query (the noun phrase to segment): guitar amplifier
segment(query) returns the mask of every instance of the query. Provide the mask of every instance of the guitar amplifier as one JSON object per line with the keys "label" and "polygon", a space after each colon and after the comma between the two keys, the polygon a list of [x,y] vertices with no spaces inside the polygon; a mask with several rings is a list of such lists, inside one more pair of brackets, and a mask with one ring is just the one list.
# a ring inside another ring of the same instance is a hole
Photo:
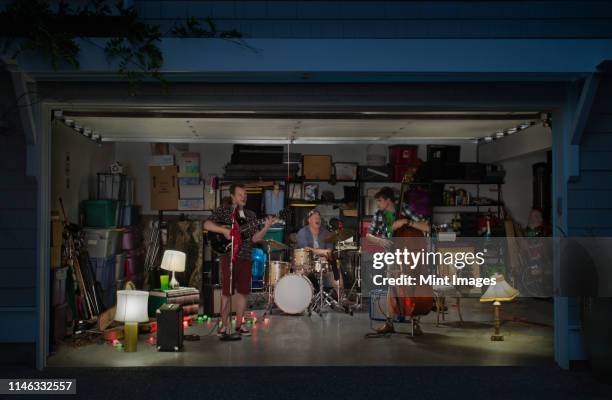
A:
{"label": "guitar amplifier", "polygon": [[157,351],[180,351],[183,347],[183,313],[182,306],[178,304],[165,303],[156,311],[157,319]]}
{"label": "guitar amplifier", "polygon": [[[208,285],[203,285],[201,300],[201,304],[203,305],[203,311],[205,315],[212,316],[219,316],[221,312],[221,285],[210,285],[206,284]],[[235,293],[232,297],[232,314],[236,313],[237,303],[237,294]]]}
{"label": "guitar amplifier", "polygon": [[[387,298],[387,289],[374,289],[370,291],[369,314],[369,319],[372,321],[386,321],[388,313]],[[395,316],[393,322],[405,322],[407,317],[401,316]]]}

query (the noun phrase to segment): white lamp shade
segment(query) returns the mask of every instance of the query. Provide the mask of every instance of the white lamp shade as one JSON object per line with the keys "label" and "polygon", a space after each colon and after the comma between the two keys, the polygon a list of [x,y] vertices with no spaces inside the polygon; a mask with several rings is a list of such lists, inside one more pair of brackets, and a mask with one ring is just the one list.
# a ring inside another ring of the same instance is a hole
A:
{"label": "white lamp shade", "polygon": [[129,290],[121,290],[117,292],[117,302],[115,315],[114,319],[117,321],[126,322],[146,322],[149,320],[148,315],[148,300],[149,292],[145,291]]}
{"label": "white lamp shade", "polygon": [[166,250],[163,255],[161,264],[161,268],[168,271],[181,272],[185,272],[186,253],[174,250]]}
{"label": "white lamp shade", "polygon": [[479,300],[482,302],[493,302],[497,301],[501,302],[514,300],[519,294],[519,291],[508,284],[505,280],[504,276],[500,274],[496,273],[491,277],[496,279],[496,285],[490,285],[486,291]]}

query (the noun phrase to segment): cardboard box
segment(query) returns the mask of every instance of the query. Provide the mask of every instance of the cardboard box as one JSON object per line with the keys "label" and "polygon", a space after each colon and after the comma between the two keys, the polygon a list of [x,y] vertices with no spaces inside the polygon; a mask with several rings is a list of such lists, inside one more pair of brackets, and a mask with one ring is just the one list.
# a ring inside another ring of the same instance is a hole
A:
{"label": "cardboard box", "polygon": [[149,166],[170,166],[174,165],[174,155],[168,154],[170,155],[156,155],[152,156],[149,162]]}
{"label": "cardboard box", "polygon": [[176,166],[152,166],[149,167],[150,175],[150,208],[156,210],[177,210],[178,206],[179,193],[177,181],[177,177],[178,171]]}
{"label": "cardboard box", "polygon": [[59,219],[55,220],[51,220],[51,246],[61,246],[62,242],[63,225]]}
{"label": "cardboard box", "polygon": [[198,166],[199,168],[200,162],[200,154],[197,152],[184,152],[180,154],[179,159],[179,167],[190,166]]}
{"label": "cardboard box", "polygon": [[305,179],[324,180],[328,180],[331,178],[332,164],[332,159],[331,155],[303,155],[303,174]]}
{"label": "cardboard box", "polygon": [[190,174],[200,174],[200,154],[195,152],[188,152],[182,153],[179,157],[178,162],[179,170],[181,174],[185,173]]}
{"label": "cardboard box", "polygon": [[57,246],[52,246],[51,249],[51,267],[52,269],[59,268],[61,265],[61,245]]}
{"label": "cardboard box", "polygon": [[196,172],[180,172],[179,171],[178,176],[180,179],[193,178],[200,178],[200,175],[199,170]]}
{"label": "cardboard box", "polygon": [[191,185],[179,185],[179,196],[181,200],[188,199],[204,199],[204,183],[200,182],[199,184]]}
{"label": "cardboard box", "polygon": [[201,180],[199,176],[197,177],[182,177],[180,171],[178,176],[179,187],[183,185],[197,185],[199,184]]}
{"label": "cardboard box", "polygon": [[183,211],[197,211],[204,210],[204,199],[180,199],[178,203],[178,210]]}

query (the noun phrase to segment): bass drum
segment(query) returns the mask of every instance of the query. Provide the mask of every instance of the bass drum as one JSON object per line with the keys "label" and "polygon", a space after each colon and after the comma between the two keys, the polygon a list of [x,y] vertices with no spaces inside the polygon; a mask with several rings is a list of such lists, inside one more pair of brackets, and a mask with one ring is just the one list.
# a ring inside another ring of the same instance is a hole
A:
{"label": "bass drum", "polygon": [[274,301],[278,308],[287,314],[300,314],[307,310],[312,300],[314,291],[311,283],[308,278],[302,275],[294,274],[288,274],[281,278],[277,283],[274,290]]}

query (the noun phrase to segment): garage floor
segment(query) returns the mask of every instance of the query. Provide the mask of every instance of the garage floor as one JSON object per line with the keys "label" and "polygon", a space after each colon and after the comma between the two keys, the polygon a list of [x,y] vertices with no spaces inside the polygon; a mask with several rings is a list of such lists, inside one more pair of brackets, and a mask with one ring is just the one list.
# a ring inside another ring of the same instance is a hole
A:
{"label": "garage floor", "polygon": [[[138,353],[121,353],[108,344],[98,343],[76,348],[67,344],[60,346],[59,351],[48,359],[48,366],[74,367],[105,366],[109,367],[148,366],[253,366],[408,365],[464,365],[549,366],[553,364],[553,302],[533,299],[521,299],[515,303],[502,305],[502,332],[506,339],[502,342],[491,342],[489,338],[492,332],[492,305],[478,303],[478,299],[462,299],[464,325],[460,328],[453,299],[446,318],[446,323],[436,327],[436,315],[432,312],[422,320],[423,336],[415,337],[399,334],[381,338],[365,339],[364,334],[370,332],[368,314],[360,311],[353,316],[335,312],[325,313],[322,318],[315,314],[311,317],[301,316],[272,315],[267,323],[257,322],[252,336],[236,342],[220,342],[214,334],[214,323],[195,324],[187,329],[185,333],[202,335],[201,341],[185,342],[185,351],[178,353],[159,353],[153,346],[146,343],[147,335],[141,335]],[[406,324],[400,324],[395,327],[406,332],[410,327]]]}

